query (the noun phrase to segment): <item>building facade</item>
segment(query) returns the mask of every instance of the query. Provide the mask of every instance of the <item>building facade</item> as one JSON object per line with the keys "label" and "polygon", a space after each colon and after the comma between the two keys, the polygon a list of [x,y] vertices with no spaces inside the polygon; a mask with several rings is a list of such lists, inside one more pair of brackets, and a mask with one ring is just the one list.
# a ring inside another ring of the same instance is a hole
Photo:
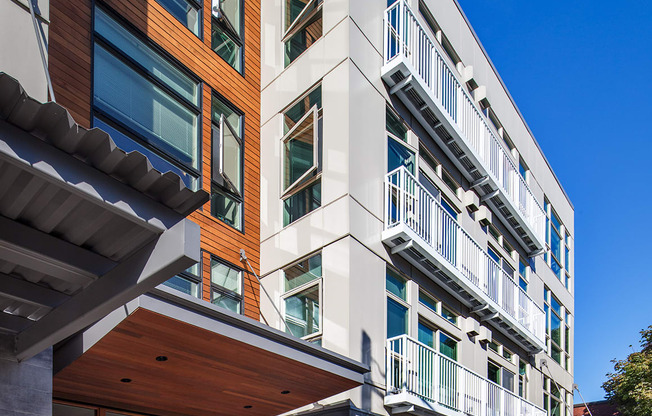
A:
{"label": "building facade", "polygon": [[[259,283],[260,239],[260,2],[247,0],[39,1],[0,0],[0,25],[3,34],[0,65],[2,162],[13,155],[3,143],[25,136],[32,142],[50,144],[49,153],[67,152],[69,158],[58,165],[19,154],[16,160],[33,162],[28,171],[36,177],[53,169],[71,196],[16,175],[3,164],[1,214],[8,217],[13,211],[18,222],[52,225],[36,231],[49,233],[47,244],[3,226],[0,238],[5,249],[10,237],[45,254],[55,251],[62,256],[51,261],[63,280],[81,281],[80,285],[64,285],[23,266],[2,263],[0,335],[0,413],[11,415],[72,416],[248,414],[263,415],[282,413],[360,385],[367,368],[353,360],[261,324]],[[74,303],[67,299],[86,290],[89,295]],[[76,166],[94,172],[87,177],[73,171]],[[146,214],[155,199],[158,216]],[[134,217],[131,226],[113,218]],[[30,338],[14,328],[23,323]],[[65,313],[72,318],[73,326],[59,318]],[[43,304],[37,315],[33,306],[37,301]],[[62,303],[61,312],[49,304]],[[47,219],[32,218],[38,212]]]}
{"label": "building facade", "polygon": [[[574,284],[574,208],[456,0],[271,0],[262,3],[261,100],[261,270],[263,286],[272,294],[273,303],[263,299],[263,313],[274,318],[272,325],[370,366],[363,386],[298,411],[317,414],[570,415],[572,411]],[[284,319],[271,314],[278,308]]]}

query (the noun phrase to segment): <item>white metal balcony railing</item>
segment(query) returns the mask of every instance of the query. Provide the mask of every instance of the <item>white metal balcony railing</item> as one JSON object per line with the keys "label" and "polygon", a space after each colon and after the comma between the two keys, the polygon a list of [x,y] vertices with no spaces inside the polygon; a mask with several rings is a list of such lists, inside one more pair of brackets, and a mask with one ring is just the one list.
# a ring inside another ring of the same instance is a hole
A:
{"label": "white metal balcony railing", "polygon": [[472,151],[485,170],[514,207],[518,210],[542,247],[545,229],[545,213],[529,188],[511,157],[501,144],[467,90],[457,78],[454,70],[443,55],[437,42],[433,41],[420,24],[411,10],[404,0],[400,0],[386,10],[384,19],[385,33],[384,61],[386,65],[400,56],[407,63],[411,73],[423,83],[431,99],[440,106],[462,133],[461,138]]}
{"label": "white metal balcony railing", "polygon": [[421,242],[416,242],[439,254],[444,260],[475,288],[495,302],[506,314],[512,317],[536,338],[542,346],[545,342],[544,331],[544,312],[529,296],[481,247],[419,182],[405,167],[400,167],[386,175],[385,186],[385,231],[403,223],[417,235]]}
{"label": "white metal balcony railing", "polygon": [[386,353],[386,385],[387,397],[401,393],[408,393],[425,401],[471,416],[545,416],[547,412],[516,395],[512,392],[482,377],[429,347],[405,335],[387,340]]}

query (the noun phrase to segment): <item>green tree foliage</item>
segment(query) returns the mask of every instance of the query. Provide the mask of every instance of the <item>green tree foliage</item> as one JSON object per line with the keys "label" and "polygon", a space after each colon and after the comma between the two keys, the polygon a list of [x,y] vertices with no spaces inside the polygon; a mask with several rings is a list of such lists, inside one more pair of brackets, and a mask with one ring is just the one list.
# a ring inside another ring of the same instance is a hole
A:
{"label": "green tree foliage", "polygon": [[608,399],[617,405],[623,416],[652,416],[652,325],[641,331],[641,351],[630,354],[626,360],[611,360],[614,364],[614,372],[607,374],[608,380],[602,385]]}

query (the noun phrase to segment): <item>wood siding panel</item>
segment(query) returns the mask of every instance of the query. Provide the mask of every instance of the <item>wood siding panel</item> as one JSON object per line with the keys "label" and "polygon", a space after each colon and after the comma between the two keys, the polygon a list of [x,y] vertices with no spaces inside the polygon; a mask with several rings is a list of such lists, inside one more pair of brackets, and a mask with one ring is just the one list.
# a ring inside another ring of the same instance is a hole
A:
{"label": "wood siding panel", "polygon": [[[211,1],[204,0],[203,39],[198,38],[154,0],[109,0],[94,2],[98,5],[105,5],[125,19],[153,43],[157,45],[202,80],[201,149],[202,188],[210,193],[211,157],[211,90],[216,91],[244,113],[244,233],[234,229],[210,215],[210,202],[188,217],[201,226],[201,247],[204,252],[202,263],[202,295],[204,300],[210,301],[210,253],[245,270],[244,299],[244,314],[254,319],[260,319],[260,292],[257,280],[240,260],[239,251],[244,248],[254,270],[259,273],[260,249],[259,238],[260,216],[260,0],[244,1],[245,43],[244,77],[212,51],[210,31]],[[52,0],[49,54],[50,69],[57,101],[67,108],[78,123],[86,127],[90,127],[92,79],[92,0]]]}

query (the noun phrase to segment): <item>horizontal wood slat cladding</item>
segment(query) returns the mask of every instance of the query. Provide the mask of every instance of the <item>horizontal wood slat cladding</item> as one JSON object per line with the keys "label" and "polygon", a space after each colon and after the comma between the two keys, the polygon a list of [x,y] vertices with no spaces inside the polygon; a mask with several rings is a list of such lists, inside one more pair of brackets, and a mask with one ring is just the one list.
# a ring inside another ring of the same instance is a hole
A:
{"label": "horizontal wood slat cladding", "polygon": [[[244,233],[234,229],[210,215],[210,202],[188,217],[201,226],[201,248],[245,270],[244,315],[259,319],[259,284],[246,265],[240,261],[239,252],[243,247],[255,271],[259,272],[260,247],[259,240],[260,216],[260,0],[244,0],[245,44],[244,76],[237,72],[211,49],[211,1],[203,1],[203,39],[198,38],[154,0],[50,0],[51,15],[49,57],[49,65],[57,102],[69,109],[76,122],[89,128],[91,121],[92,61],[92,8],[94,4],[106,6],[122,16],[154,43],[158,45],[203,81],[201,122],[202,142],[202,187],[210,193],[211,157],[211,93],[214,89],[244,113],[245,170],[244,175]],[[210,266],[202,267],[203,278],[202,293],[204,299],[210,301]]]}
{"label": "horizontal wood slat cladding", "polygon": [[[133,313],[78,359],[55,375],[53,389],[57,398],[163,416],[243,415],[264,416],[279,414],[336,394],[356,386],[355,382],[280,355],[186,323],[140,308]],[[167,356],[167,361],[156,361],[156,356]],[[132,379],[130,383],[119,382],[124,378]],[[280,394],[287,389],[290,394]]]}

